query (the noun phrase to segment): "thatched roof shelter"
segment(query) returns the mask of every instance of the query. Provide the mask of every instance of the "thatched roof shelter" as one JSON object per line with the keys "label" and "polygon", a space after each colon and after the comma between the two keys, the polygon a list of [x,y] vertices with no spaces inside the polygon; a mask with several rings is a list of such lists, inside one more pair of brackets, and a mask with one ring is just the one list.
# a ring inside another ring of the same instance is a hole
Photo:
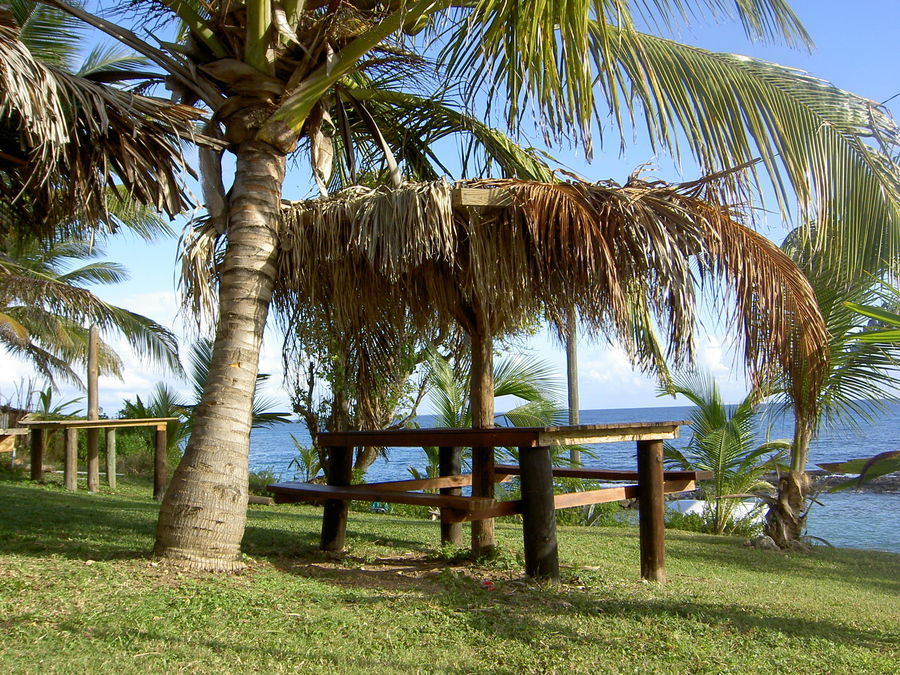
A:
{"label": "thatched roof shelter", "polygon": [[580,183],[550,184],[510,180],[413,184],[400,189],[349,189],[328,198],[290,203],[283,214],[275,303],[284,311],[326,311],[336,328],[351,334],[395,321],[407,322],[406,309],[420,329],[457,322],[477,341],[513,332],[542,314],[562,329],[573,307],[589,331],[618,336],[637,358],[646,357],[641,338],[657,324],[664,332],[670,358],[677,360],[690,356],[698,289],[720,290],[723,280],[734,302],[727,319],[743,336],[748,370],[781,371],[810,392],[826,366],[826,332],[812,291],[798,268],[773,243],[738,221],[736,215],[720,198],[721,175],[677,186],[633,180],[624,186]]}
{"label": "thatched roof shelter", "polygon": [[[799,269],[774,244],[741,223],[720,196],[725,174],[677,186],[632,180],[625,185],[575,183],[551,184],[512,180],[412,184],[399,189],[351,188],[327,198],[286,204],[280,226],[274,302],[283,317],[297,316],[299,326],[326,327],[334,334],[383,340],[379,353],[388,361],[394,337],[459,324],[471,338],[470,408],[473,427],[493,427],[492,337],[516,331],[543,314],[562,331],[574,310],[588,330],[619,337],[640,362],[662,357],[652,346],[656,327],[664,331],[669,357],[676,361],[691,356],[697,288],[728,289],[734,305],[726,316],[744,337],[746,363],[751,374],[781,374],[791,385],[795,404],[813,411],[819,383],[827,365],[827,333],[814,294]],[[215,271],[215,234],[210,227],[194,239],[185,256],[188,290],[197,303]],[[493,496],[493,448],[473,448],[472,495]],[[492,521],[472,522],[473,551],[486,552],[494,545]],[[371,362],[364,368],[378,374],[379,365]]]}

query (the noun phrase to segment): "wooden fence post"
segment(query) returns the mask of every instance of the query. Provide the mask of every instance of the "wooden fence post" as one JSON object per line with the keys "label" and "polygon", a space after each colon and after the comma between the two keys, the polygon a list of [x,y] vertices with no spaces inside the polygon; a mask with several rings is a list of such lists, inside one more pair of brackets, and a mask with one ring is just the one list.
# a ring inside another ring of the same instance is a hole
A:
{"label": "wooden fence post", "polygon": [[521,473],[522,511],[526,574],[533,577],[559,581],[559,571],[552,468],[549,447],[520,447],[519,452],[519,462]]}
{"label": "wooden fence post", "polygon": [[31,455],[30,478],[34,481],[43,481],[44,431],[39,428],[32,428],[30,433],[31,435]]}
{"label": "wooden fence post", "polygon": [[156,426],[155,434],[154,479],[153,498],[157,501],[162,501],[165,493],[167,481],[167,424],[160,424]]}
{"label": "wooden fence post", "polygon": [[[461,475],[461,461],[462,449],[458,447],[439,447],[439,473],[440,477]],[[442,509],[441,530],[441,543],[462,546],[462,523],[456,522],[444,522]],[[440,488],[441,495],[461,495],[461,488]]]}
{"label": "wooden fence post", "polygon": [[117,484],[116,473],[117,469],[116,446],[116,430],[113,428],[107,428],[105,441],[106,455],[106,472],[108,485],[110,489],[116,489]]}
{"label": "wooden fence post", "polygon": [[[92,325],[89,330],[87,374],[87,420],[97,420],[99,416],[98,387],[99,367],[99,330],[96,325]],[[87,428],[87,490],[96,493],[99,489],[99,428]]]}
{"label": "wooden fence post", "polygon": [[67,428],[65,431],[65,452],[64,475],[65,490],[77,491],[77,450],[78,430],[74,428]]}
{"label": "wooden fence post", "polygon": [[[323,515],[320,546],[321,550],[338,552],[344,549],[348,506],[348,501],[333,499],[325,501]],[[352,472],[353,446],[347,447],[334,447],[328,448],[329,465],[327,479],[328,485],[339,486],[345,486],[350,485],[352,478]]]}
{"label": "wooden fence post", "polygon": [[637,454],[639,489],[639,521],[640,543],[641,575],[644,579],[661,583],[666,582],[665,565],[665,548],[664,499],[663,442],[659,440],[637,441]]}

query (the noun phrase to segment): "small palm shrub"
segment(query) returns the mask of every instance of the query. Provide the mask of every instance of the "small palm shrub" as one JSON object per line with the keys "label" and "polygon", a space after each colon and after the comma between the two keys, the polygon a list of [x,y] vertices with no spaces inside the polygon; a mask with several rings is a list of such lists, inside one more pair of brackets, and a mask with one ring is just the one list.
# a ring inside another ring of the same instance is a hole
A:
{"label": "small palm shrub", "polygon": [[249,482],[248,489],[250,494],[265,496],[270,496],[267,485],[278,482],[281,478],[279,474],[276,474],[272,468],[266,468],[258,471],[249,473]]}
{"label": "small palm shrub", "polygon": [[702,482],[700,487],[703,498],[710,503],[703,516],[709,531],[715,534],[733,533],[738,525],[733,513],[741,499],[750,496],[755,492],[772,492],[773,486],[762,479],[763,474],[790,448],[790,443],[784,439],[756,444],[756,432],[758,392],[752,392],[736,406],[726,406],[712,377],[707,373],[694,372],[673,377],[664,393],[681,394],[696,406],[690,414],[692,436],[686,448],[680,449],[669,443],[664,445],[667,466],[689,470],[707,470],[715,473],[714,480]]}
{"label": "small palm shrub", "polygon": [[294,445],[297,454],[291,460],[288,465],[288,469],[294,471],[294,479],[304,482],[311,482],[318,478],[322,471],[322,467],[318,450],[315,446],[305,446],[301,442],[294,434],[289,434]]}

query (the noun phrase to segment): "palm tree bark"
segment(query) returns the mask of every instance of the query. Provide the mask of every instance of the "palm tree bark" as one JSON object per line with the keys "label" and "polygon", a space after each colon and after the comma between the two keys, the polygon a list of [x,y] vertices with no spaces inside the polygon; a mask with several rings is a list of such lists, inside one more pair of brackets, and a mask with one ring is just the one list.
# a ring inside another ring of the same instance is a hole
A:
{"label": "palm tree bark", "polygon": [[791,466],[789,471],[779,477],[776,497],[766,517],[765,531],[779,547],[784,548],[789,546],[800,538],[806,526],[806,505],[810,481],[805,469],[815,423],[795,413],[795,426]]}
{"label": "palm tree bark", "polygon": [[155,555],[188,567],[214,571],[241,569],[240,545],[244,530],[248,497],[248,464],[252,401],[258,367],[259,354],[274,283],[276,236],[285,166],[285,153],[269,145],[251,140],[238,145],[235,178],[229,205],[228,242],[220,275],[218,320],[209,377],[195,415],[192,436],[163,501],[158,523]]}

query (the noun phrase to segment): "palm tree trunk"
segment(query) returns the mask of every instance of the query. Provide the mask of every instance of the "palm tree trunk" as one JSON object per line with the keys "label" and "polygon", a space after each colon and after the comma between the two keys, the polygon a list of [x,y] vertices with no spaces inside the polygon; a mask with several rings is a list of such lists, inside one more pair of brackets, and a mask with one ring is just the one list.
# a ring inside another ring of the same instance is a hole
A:
{"label": "palm tree trunk", "polygon": [[158,522],[155,555],[186,567],[215,571],[228,571],[241,568],[240,545],[244,532],[248,494],[248,460],[252,402],[260,348],[274,283],[274,259],[285,163],[285,154],[268,145],[250,140],[238,146],[235,179],[229,204],[228,241],[220,277],[218,322],[208,380],[194,418],[192,435],[163,501]]}
{"label": "palm tree trunk", "polygon": [[813,432],[813,425],[801,415],[795,414],[795,428],[790,470],[779,477],[776,500],[772,505],[766,517],[765,533],[772,538],[778,546],[783,548],[798,540],[802,534],[806,523],[806,504],[809,487],[809,479],[805,469],[808,457],[809,447]]}

